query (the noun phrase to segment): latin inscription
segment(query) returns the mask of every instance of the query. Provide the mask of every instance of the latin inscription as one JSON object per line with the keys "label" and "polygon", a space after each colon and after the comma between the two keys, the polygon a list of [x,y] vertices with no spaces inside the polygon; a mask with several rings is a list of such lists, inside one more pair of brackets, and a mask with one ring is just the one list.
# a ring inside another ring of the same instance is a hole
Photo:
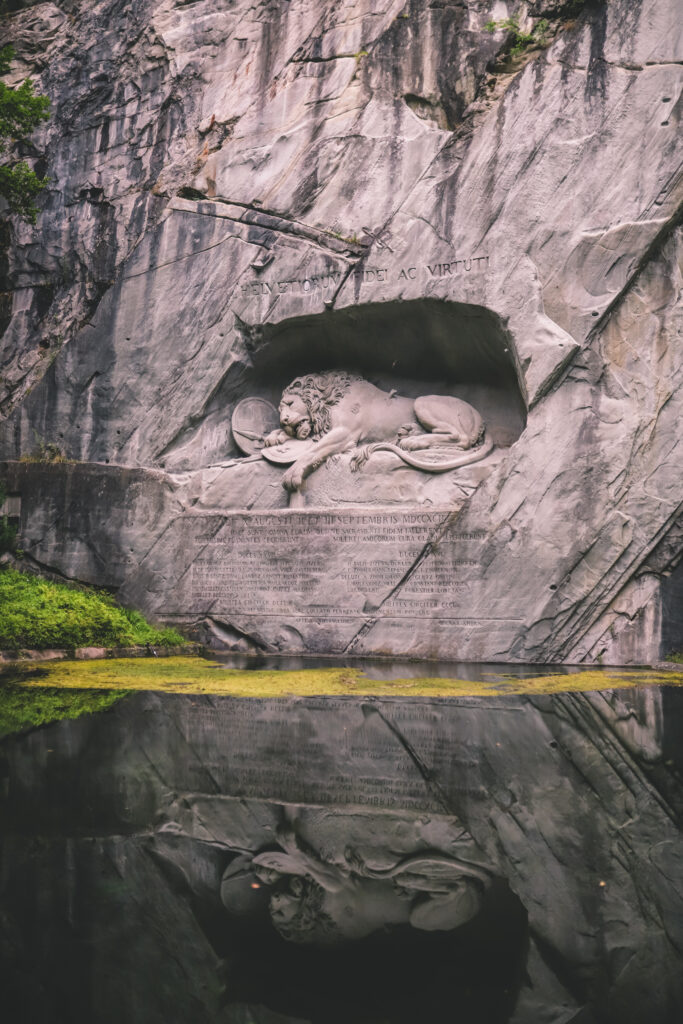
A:
{"label": "latin inscription", "polygon": [[338,621],[381,609],[387,614],[410,617],[439,609],[445,612],[456,609],[478,566],[477,551],[486,533],[453,533],[438,559],[419,557],[449,514],[445,509],[413,512],[285,513],[233,513],[219,534],[199,549],[191,567],[190,597],[194,611],[219,610],[228,613],[320,616]]}
{"label": "latin inscription", "polygon": [[[361,285],[415,281],[421,278],[430,280],[459,277],[468,274],[484,273],[490,269],[490,256],[483,255],[393,268],[374,266],[354,269],[350,279]],[[341,271],[326,270],[318,274],[311,274],[304,277],[279,280],[255,280],[244,283],[241,287],[242,295],[254,295],[307,294],[317,292],[333,292],[342,284],[344,277]]]}
{"label": "latin inscription", "polygon": [[[219,534],[199,550],[191,568],[191,602],[197,612],[212,607],[226,612],[265,615],[302,615],[342,619],[378,607],[413,568],[425,545],[448,516],[447,510],[410,512],[288,513],[234,513]],[[440,568],[429,582],[429,594],[447,593],[453,582]]]}

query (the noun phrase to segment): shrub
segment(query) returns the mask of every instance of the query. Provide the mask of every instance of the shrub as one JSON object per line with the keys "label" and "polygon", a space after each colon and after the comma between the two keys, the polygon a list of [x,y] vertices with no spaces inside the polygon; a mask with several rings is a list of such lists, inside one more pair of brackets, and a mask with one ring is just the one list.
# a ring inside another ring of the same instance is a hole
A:
{"label": "shrub", "polygon": [[110,595],[92,590],[52,582],[32,575],[7,568],[0,571],[0,649],[15,650],[25,648],[72,648],[86,646],[131,646],[149,644],[163,646],[181,645],[185,641],[175,630],[168,628],[158,629],[152,626],[137,612],[121,608]]}
{"label": "shrub", "polygon": [[509,52],[511,56],[518,56],[528,47],[534,45],[545,46],[549,26],[548,19],[541,19],[534,27],[531,33],[525,33],[520,30],[518,17],[516,15],[497,21],[491,20],[484,25],[486,32],[493,33],[501,29],[512,34],[512,45]]}

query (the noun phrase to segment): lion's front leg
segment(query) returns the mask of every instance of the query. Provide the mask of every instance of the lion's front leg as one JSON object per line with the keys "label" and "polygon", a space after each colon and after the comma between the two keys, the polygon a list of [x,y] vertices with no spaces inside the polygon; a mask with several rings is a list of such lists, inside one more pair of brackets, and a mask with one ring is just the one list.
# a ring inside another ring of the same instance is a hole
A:
{"label": "lion's front leg", "polygon": [[291,492],[299,490],[303,483],[305,476],[309,471],[302,458],[296,462],[284,473],[282,481],[283,487],[287,490]]}
{"label": "lion's front leg", "polygon": [[333,429],[321,438],[314,447],[313,451],[295,462],[285,473],[283,477],[283,486],[289,491],[293,492],[300,489],[306,476],[329,457],[345,450],[352,446],[354,440],[347,428],[339,427]]}

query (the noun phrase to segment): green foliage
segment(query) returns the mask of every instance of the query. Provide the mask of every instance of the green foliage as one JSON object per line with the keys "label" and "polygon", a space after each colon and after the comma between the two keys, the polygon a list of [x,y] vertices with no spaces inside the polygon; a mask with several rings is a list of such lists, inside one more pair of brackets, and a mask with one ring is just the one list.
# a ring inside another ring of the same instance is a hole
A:
{"label": "green foliage", "polygon": [[513,16],[498,21],[490,20],[484,26],[486,31],[492,34],[500,30],[519,32],[519,25],[517,16]]}
{"label": "green foliage", "polygon": [[[48,119],[49,101],[47,97],[34,94],[32,82],[27,78],[20,86],[13,88],[0,81],[0,154],[4,154],[18,144],[28,145],[30,135],[41,122]],[[11,211],[34,223],[37,211],[34,202],[37,195],[47,184],[47,178],[39,178],[25,161],[10,159],[0,164],[0,196],[6,200]],[[7,74],[14,54],[13,46],[7,45],[0,49],[0,76]]]}
{"label": "green foliage", "polygon": [[548,31],[550,27],[548,19],[541,19],[534,27],[531,33],[525,33],[520,30],[518,15],[513,16],[497,21],[491,20],[486,23],[484,27],[487,32],[492,33],[501,30],[512,34],[512,45],[510,51],[510,56],[518,56],[531,45],[542,46],[546,44]]}
{"label": "green foliage", "polygon": [[11,166],[5,165],[0,165],[0,195],[7,201],[10,211],[19,215],[30,223],[35,224],[37,211],[34,201],[37,196],[45,187],[47,183],[47,178],[39,178],[23,160]]}
{"label": "green foliage", "polygon": [[113,647],[145,645],[174,646],[184,644],[183,638],[172,628],[158,629],[152,626],[137,612],[122,608],[107,594],[56,583],[10,569],[0,570],[0,649],[15,650],[21,649],[70,648],[93,646]]}
{"label": "green foliage", "polygon": [[0,685],[0,736],[21,732],[44,725],[57,720],[77,718],[84,714],[89,714],[105,710],[126,695],[126,691],[101,691],[34,687],[26,688],[5,683]]}
{"label": "green foliage", "polygon": [[20,462],[41,463],[63,463],[69,461],[59,447],[55,444],[46,442],[34,430],[35,446],[29,453],[23,453],[20,457]]}
{"label": "green foliage", "polygon": [[[7,514],[0,517],[0,554],[12,551],[14,548],[17,530],[13,525],[10,525]],[[0,509],[7,497],[5,485],[0,481]]]}

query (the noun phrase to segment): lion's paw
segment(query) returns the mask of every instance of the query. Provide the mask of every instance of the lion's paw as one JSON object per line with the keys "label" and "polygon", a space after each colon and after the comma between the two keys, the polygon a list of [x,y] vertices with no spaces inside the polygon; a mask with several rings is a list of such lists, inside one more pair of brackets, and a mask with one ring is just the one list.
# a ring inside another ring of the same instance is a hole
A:
{"label": "lion's paw", "polygon": [[264,440],[264,447],[269,447],[285,443],[289,438],[283,429],[276,429],[267,435]]}
{"label": "lion's paw", "polygon": [[296,464],[287,470],[283,476],[282,484],[285,489],[291,492],[298,490],[303,485],[304,474],[302,469],[296,466]]}
{"label": "lion's paw", "polygon": [[398,446],[402,449],[408,451],[417,451],[425,448],[425,444],[421,437],[415,436],[407,436],[400,439]]}

